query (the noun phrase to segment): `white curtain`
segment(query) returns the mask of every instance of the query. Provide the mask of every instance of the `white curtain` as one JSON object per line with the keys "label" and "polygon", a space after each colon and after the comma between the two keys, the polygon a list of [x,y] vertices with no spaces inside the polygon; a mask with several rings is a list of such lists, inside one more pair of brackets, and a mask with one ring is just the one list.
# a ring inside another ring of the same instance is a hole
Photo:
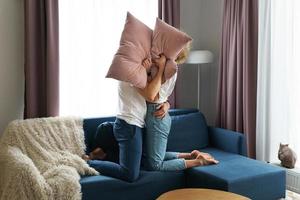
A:
{"label": "white curtain", "polygon": [[115,115],[117,106],[117,80],[104,78],[110,65],[113,57],[118,47],[120,38],[124,25],[126,17],[126,12],[129,11],[151,28],[154,28],[155,19],[158,14],[158,4],[157,0],[59,0],[59,7],[60,59],[60,115],[77,115],[85,117],[92,117],[110,115]]}
{"label": "white curtain", "polygon": [[[279,162],[277,155],[279,143],[288,143],[291,148],[300,156],[300,63],[300,0],[261,0],[259,3],[259,39],[258,62],[257,114],[256,151],[257,159],[272,162]],[[296,163],[299,167],[300,162]]]}

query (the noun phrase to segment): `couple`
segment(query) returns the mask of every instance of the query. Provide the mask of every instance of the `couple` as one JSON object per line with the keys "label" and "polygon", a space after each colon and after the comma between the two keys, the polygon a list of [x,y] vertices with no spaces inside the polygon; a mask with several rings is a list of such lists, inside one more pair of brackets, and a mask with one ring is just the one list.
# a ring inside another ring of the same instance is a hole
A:
{"label": "couple", "polygon": [[[154,170],[167,171],[182,170],[191,167],[219,163],[213,157],[206,153],[195,150],[190,153],[186,153],[166,152],[167,140],[171,125],[171,119],[167,112],[170,106],[167,100],[174,88],[177,76],[176,74],[168,80],[164,80],[163,75],[166,62],[166,57],[162,54],[159,58],[154,60],[158,72],[154,77],[148,80],[147,86],[143,89],[136,88],[128,83],[120,81],[118,90],[119,96],[119,109],[113,129],[114,136],[118,143],[119,147],[119,164],[102,160],[105,156],[105,152],[103,152],[101,148],[97,148],[88,155],[84,155],[84,158],[90,166],[94,168],[102,174],[131,182],[135,181],[139,176],[142,153],[142,130],[146,125],[144,150],[146,156],[144,164],[148,170]],[[183,63],[187,57],[189,46],[186,46],[179,54],[176,60],[177,64]],[[149,71],[151,67],[152,63],[150,59],[145,59],[142,64]]]}

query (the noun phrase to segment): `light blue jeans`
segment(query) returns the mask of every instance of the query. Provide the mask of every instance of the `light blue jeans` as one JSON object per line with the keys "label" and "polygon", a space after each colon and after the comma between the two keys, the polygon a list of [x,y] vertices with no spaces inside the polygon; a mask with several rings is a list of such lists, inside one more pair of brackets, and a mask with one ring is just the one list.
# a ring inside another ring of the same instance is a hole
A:
{"label": "light blue jeans", "polygon": [[171,125],[171,118],[168,113],[167,113],[163,119],[156,118],[153,114],[156,110],[156,107],[160,104],[147,103],[147,113],[145,123],[146,121],[146,129],[144,139],[144,147],[145,161],[144,165],[148,170],[163,171],[169,171],[182,170],[186,168],[184,159],[178,159],[178,152],[166,152],[168,137],[170,131]]}

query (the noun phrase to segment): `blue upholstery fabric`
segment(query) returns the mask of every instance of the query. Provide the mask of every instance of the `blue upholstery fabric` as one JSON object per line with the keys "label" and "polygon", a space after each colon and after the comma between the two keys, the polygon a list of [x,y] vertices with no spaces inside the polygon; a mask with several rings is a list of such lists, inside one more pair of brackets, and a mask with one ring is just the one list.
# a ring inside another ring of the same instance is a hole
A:
{"label": "blue upholstery fabric", "polygon": [[[179,188],[190,187],[213,188],[232,192],[244,195],[256,200],[268,200],[277,199],[285,197],[285,171],[277,167],[273,166],[242,156],[246,154],[246,143],[245,138],[242,134],[232,131],[211,127],[207,127],[204,116],[195,109],[177,109],[168,111],[172,118],[172,125],[167,147],[168,151],[180,151],[187,152],[196,149],[204,148],[201,150],[211,153],[220,163],[216,165],[192,168],[185,171],[175,172],[152,172],[142,171],[137,182],[129,183],[113,178],[100,175],[100,176],[83,177],[80,181],[82,187],[83,199],[93,200],[94,199],[112,200],[117,199],[143,199],[147,200],[155,199],[164,192]],[[116,117],[106,117],[104,118],[85,119],[84,124],[85,140],[87,147],[87,152],[91,151],[94,138],[97,137],[97,127],[104,122],[114,122]]]}
{"label": "blue upholstery fabric", "polygon": [[198,109],[171,109],[170,111],[169,109],[169,114],[170,116],[183,115],[193,113],[199,112]]}
{"label": "blue upholstery fabric", "polygon": [[[114,122],[116,118],[113,116],[109,116],[111,117],[92,118],[90,118],[84,119],[83,127],[84,129],[85,138],[86,148],[87,146],[86,152],[88,153],[92,150],[93,146],[93,142],[97,129],[97,128],[101,123],[106,122]],[[198,110],[196,109],[172,109],[174,110],[169,110],[170,117],[171,116],[173,116],[186,114],[198,112]]]}
{"label": "blue upholstery fabric", "polygon": [[96,132],[99,125],[104,122],[113,122],[115,121],[115,117],[105,117],[101,118],[90,118],[84,119],[83,123],[83,127],[85,136],[86,152],[86,153],[90,153],[93,149],[93,141],[95,137]]}
{"label": "blue upholstery fabric", "polygon": [[156,199],[159,195],[163,193],[174,189],[183,188],[185,184],[185,179],[183,171],[175,172],[160,172],[156,171],[152,172],[145,171],[141,171],[140,178],[136,182],[130,183],[109,177],[100,175],[98,176],[83,177],[80,181],[82,186],[83,200],[121,200],[119,199],[126,200],[152,200]]}
{"label": "blue upholstery fabric", "polygon": [[94,139],[92,142],[92,150],[97,148],[101,148],[106,154],[106,156],[104,160],[113,162],[118,163],[119,163],[119,147],[117,142],[114,136],[113,132],[113,128],[114,122],[104,122],[98,126]]}
{"label": "blue upholstery fabric", "polygon": [[214,148],[208,148],[201,150],[211,154],[221,162],[217,165],[206,166],[191,168],[186,171],[187,181],[187,187],[200,187],[205,188],[218,189],[232,192],[246,196],[254,200],[269,200],[282,198],[285,193],[285,171],[280,168],[269,165],[263,162],[255,160],[239,155],[222,151]]}
{"label": "blue upholstery fabric", "polygon": [[205,119],[202,113],[197,112],[195,113],[186,114],[182,115],[172,116],[172,121],[171,130],[168,139],[167,151],[190,152],[195,149],[199,149],[208,146],[208,131]]}
{"label": "blue upholstery fabric", "polygon": [[209,133],[209,140],[210,146],[220,149],[224,151],[238,154],[246,156],[247,155],[246,140],[244,135],[240,133],[220,128],[208,127]]}

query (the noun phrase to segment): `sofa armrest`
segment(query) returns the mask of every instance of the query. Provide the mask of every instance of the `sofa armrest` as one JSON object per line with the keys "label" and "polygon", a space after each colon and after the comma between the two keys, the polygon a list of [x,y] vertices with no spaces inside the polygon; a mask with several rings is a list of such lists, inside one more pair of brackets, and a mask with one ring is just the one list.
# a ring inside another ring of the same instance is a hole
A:
{"label": "sofa armrest", "polygon": [[212,127],[208,127],[210,144],[213,147],[232,153],[241,154],[239,155],[247,156],[246,139],[244,135],[240,133],[233,131],[225,129]]}

